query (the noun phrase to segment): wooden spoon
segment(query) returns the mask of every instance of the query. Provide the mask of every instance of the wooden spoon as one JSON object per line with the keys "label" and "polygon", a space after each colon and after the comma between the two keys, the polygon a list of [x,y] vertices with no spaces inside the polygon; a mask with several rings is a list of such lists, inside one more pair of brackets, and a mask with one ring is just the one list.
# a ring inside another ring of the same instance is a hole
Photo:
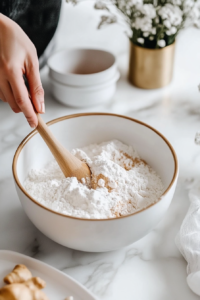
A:
{"label": "wooden spoon", "polygon": [[54,136],[47,125],[46,124],[41,117],[40,114],[36,113],[38,120],[38,124],[37,128],[36,128],[41,136],[45,142],[56,160],[65,176],[66,177],[77,177],[77,178],[80,182],[82,178],[86,178],[91,177],[91,173],[89,168],[87,164],[81,161],[69,152]]}

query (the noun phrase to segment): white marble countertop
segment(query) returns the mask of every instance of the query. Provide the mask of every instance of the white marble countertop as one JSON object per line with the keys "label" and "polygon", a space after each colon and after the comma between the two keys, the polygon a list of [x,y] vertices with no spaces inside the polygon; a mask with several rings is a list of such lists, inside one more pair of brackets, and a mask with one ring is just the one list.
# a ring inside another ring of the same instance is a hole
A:
{"label": "white marble countertop", "polygon": [[[13,155],[19,143],[31,131],[22,114],[13,114],[7,104],[0,102],[0,249],[17,251],[43,261],[70,275],[82,283],[102,300],[118,300],[122,299],[131,300],[178,300],[194,300],[200,298],[190,291],[186,283],[186,263],[175,246],[174,239],[189,206],[188,193],[190,182],[200,176],[200,148],[194,144],[194,135],[200,128],[200,96],[197,86],[200,81],[200,57],[199,53],[200,45],[200,32],[195,29],[188,29],[181,33],[177,41],[174,74],[173,82],[167,88],[151,91],[140,90],[130,85],[127,81],[128,43],[127,39],[118,25],[113,25],[100,31],[95,30],[100,12],[93,12],[90,4],[82,4],[75,8],[65,5],[63,14],[58,34],[58,48],[77,46],[88,46],[109,49],[117,55],[119,68],[121,74],[116,93],[111,103],[104,106],[93,107],[88,111],[103,111],[123,114],[143,121],[153,126],[165,135],[173,145],[179,158],[180,168],[180,174],[176,191],[170,207],[165,217],[154,230],[141,240],[130,246],[115,252],[105,253],[86,253],[72,250],[59,245],[49,239],[36,229],[26,216],[19,202],[13,181],[11,168]],[[46,96],[46,113],[43,118],[47,121],[68,114],[85,111],[87,110],[68,108],[58,103],[50,96],[47,69],[43,69],[41,74]]]}

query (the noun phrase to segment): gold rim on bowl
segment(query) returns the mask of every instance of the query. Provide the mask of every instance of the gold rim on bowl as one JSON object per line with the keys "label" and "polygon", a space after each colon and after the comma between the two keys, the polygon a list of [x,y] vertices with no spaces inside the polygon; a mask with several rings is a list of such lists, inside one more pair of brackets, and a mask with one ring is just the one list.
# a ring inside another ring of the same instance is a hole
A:
{"label": "gold rim on bowl", "polygon": [[73,219],[87,221],[108,221],[125,218],[129,217],[144,211],[145,210],[158,203],[162,198],[170,189],[176,179],[178,172],[178,160],[175,152],[172,146],[168,140],[158,131],[149,125],[133,118],[128,117],[123,115],[108,113],[81,113],[77,114],[74,114],[61,117],[48,122],[47,123],[48,126],[67,119],[75,118],[85,116],[103,115],[108,116],[112,116],[127,119],[139,124],[140,124],[152,130],[153,131],[162,138],[167,145],[170,149],[173,156],[174,160],[175,167],[173,177],[168,187],[167,188],[159,198],[158,201],[152,204],[141,210],[128,215],[122,216],[116,218],[98,219],[94,219],[80,218],[72,216],[69,216],[65,214],[55,211],[41,204],[32,197],[29,195],[20,182],[17,173],[17,162],[19,155],[23,148],[26,144],[34,135],[38,133],[37,129],[34,130],[29,134],[25,137],[18,147],[15,153],[13,160],[12,169],[14,178],[16,183],[21,191],[33,202],[37,205],[50,212],[61,216]]}

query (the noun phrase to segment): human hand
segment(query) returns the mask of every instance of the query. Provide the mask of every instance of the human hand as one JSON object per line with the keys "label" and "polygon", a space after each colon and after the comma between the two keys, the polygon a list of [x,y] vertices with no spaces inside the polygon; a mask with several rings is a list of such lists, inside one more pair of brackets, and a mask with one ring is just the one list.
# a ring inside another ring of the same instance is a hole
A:
{"label": "human hand", "polygon": [[[44,91],[41,83],[39,71],[39,64],[37,54],[35,47],[23,30],[13,21],[0,13],[0,99],[6,102],[8,102],[12,110],[16,113],[23,112],[31,127],[36,127],[38,123],[37,117],[34,110],[33,104],[37,112],[41,113],[45,113],[44,98]],[[33,105],[30,101],[27,89],[24,82],[23,75],[25,75],[28,81],[30,95]]]}

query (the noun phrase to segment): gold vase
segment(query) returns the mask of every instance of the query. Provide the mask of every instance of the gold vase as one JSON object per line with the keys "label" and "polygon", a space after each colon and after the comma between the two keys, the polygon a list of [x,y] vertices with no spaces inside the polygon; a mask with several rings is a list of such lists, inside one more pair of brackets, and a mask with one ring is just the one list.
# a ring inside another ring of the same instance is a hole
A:
{"label": "gold vase", "polygon": [[174,57],[175,42],[169,46],[159,49],[150,49],[141,47],[134,44],[130,41],[130,48],[129,71],[129,79],[131,83],[137,87],[145,89],[154,89],[163,87],[169,84],[172,78]]}

